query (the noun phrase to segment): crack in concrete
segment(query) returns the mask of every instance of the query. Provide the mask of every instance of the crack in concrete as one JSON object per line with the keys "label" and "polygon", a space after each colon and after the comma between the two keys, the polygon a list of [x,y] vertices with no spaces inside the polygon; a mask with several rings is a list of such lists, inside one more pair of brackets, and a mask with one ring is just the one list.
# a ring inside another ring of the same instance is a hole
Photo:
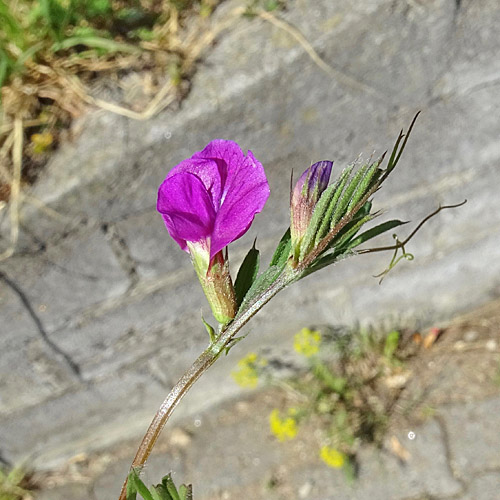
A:
{"label": "crack in concrete", "polygon": [[429,109],[449,96],[448,94],[443,94],[443,92],[435,92],[438,85],[442,79],[450,70],[456,57],[456,43],[453,43],[457,28],[457,21],[460,11],[461,0],[453,0],[455,6],[450,18],[449,24],[443,45],[448,48],[452,47],[448,52],[448,56],[443,63],[443,65],[437,75],[431,80],[428,83],[426,107]]}
{"label": "crack in concrete", "polygon": [[92,319],[97,319],[121,307],[127,306],[148,296],[162,289],[169,287],[174,287],[183,282],[191,275],[192,277],[194,270],[187,268],[165,274],[161,278],[150,281],[141,281],[136,286],[132,287],[120,296],[107,299],[97,304],[95,304],[75,314],[67,320],[59,327],[54,331],[58,332],[66,328],[74,328],[79,326]]}
{"label": "crack in concrete", "polygon": [[[25,233],[32,241],[30,242],[37,247],[36,248],[27,250],[15,250],[15,256],[21,256],[34,257],[39,255],[43,253],[46,249],[46,243],[41,240],[24,226],[21,222],[19,226],[21,231],[21,232]],[[0,242],[7,242],[7,238],[0,232]],[[18,246],[23,246],[18,243],[17,247]]]}
{"label": "crack in concrete", "polygon": [[[109,225],[113,225],[121,222],[126,221],[130,218],[139,216],[153,212],[153,213],[157,214],[156,205],[152,205],[146,207],[133,209],[129,212],[112,217],[108,219],[105,219],[105,223]],[[140,164],[136,163],[138,165]]]}
{"label": "crack in concrete", "polygon": [[125,153],[128,156],[130,152],[131,148],[130,147],[130,122],[128,118],[126,117],[122,117],[123,121],[123,141],[124,145]]}
{"label": "crack in concrete", "polygon": [[39,245],[43,245],[42,252],[49,244],[52,246],[56,246],[62,241],[75,234],[77,234],[85,228],[89,227],[93,224],[96,224],[96,221],[86,216],[74,216],[64,224],[58,227],[58,231],[47,238],[48,239],[43,240],[38,236],[34,232],[31,228],[24,223],[21,223],[22,230],[27,234]]}
{"label": "crack in concrete", "polygon": [[447,465],[452,476],[462,487],[462,491],[457,494],[462,495],[467,494],[469,486],[466,481],[462,478],[457,470],[456,470],[450,444],[450,439],[446,425],[444,419],[439,414],[434,417],[441,431],[442,435],[442,442],[444,446],[445,452],[445,456]]}
{"label": "crack in concrete", "polygon": [[134,289],[140,279],[137,270],[137,264],[133,258],[125,241],[120,235],[116,226],[108,223],[102,223],[101,229],[109,243],[112,251],[122,269],[127,275],[130,280],[129,290]]}
{"label": "crack in concrete", "polygon": [[83,278],[89,281],[98,281],[102,279],[102,276],[84,273],[73,269],[70,269],[49,259],[45,257],[40,257],[40,261],[41,260],[46,263],[60,272],[60,273],[79,278]]}
{"label": "crack in concrete", "polygon": [[0,278],[18,297],[35,325],[40,337],[47,347],[51,350],[53,354],[65,364],[72,374],[74,376],[81,382],[83,381],[79,365],[72,359],[70,355],[63,350],[50,339],[40,319],[36,313],[28,297],[19,285],[9,278],[4,272],[0,271]]}
{"label": "crack in concrete", "polygon": [[98,478],[93,478],[93,483],[90,484],[87,489],[87,492],[89,500],[98,500],[95,490],[96,487],[95,482],[97,479]]}
{"label": "crack in concrete", "polygon": [[457,23],[460,15],[461,15],[463,6],[462,1],[463,0],[453,0],[454,4],[453,19],[453,32],[451,33],[455,33],[457,27]]}

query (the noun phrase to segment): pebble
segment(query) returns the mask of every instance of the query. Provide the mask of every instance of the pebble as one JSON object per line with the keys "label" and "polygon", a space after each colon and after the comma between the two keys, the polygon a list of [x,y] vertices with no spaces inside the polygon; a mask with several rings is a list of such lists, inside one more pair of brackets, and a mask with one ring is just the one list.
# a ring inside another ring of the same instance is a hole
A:
{"label": "pebble", "polygon": [[385,383],[387,387],[392,389],[397,388],[401,388],[405,386],[411,375],[411,372],[408,371],[403,373],[390,376],[385,379]]}
{"label": "pebble", "polygon": [[170,434],[170,442],[172,446],[176,446],[182,448],[187,447],[191,442],[191,436],[187,432],[182,429],[177,427],[172,430]]}
{"label": "pebble", "polygon": [[469,330],[471,331],[467,331],[464,335],[464,340],[467,342],[471,342],[475,341],[478,337],[478,332],[473,330]]}
{"label": "pebble", "polygon": [[497,341],[493,339],[491,339],[486,342],[486,349],[489,351],[494,351],[497,349],[498,345]]}
{"label": "pebble", "polygon": [[300,487],[298,492],[299,494],[299,498],[303,499],[308,498],[308,497],[310,494],[312,489],[312,485],[311,482],[306,482]]}

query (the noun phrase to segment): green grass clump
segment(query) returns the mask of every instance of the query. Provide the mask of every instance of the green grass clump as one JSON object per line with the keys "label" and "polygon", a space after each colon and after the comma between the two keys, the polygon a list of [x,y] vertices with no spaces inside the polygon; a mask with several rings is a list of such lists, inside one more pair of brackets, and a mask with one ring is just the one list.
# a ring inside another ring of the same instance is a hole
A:
{"label": "green grass clump", "polygon": [[[322,430],[323,437],[319,439],[319,457],[329,467],[343,469],[348,479],[354,479],[356,467],[356,454],[361,444],[367,442],[381,445],[395,404],[411,373],[405,366],[405,360],[415,353],[402,339],[400,331],[394,330],[387,333],[372,329],[365,329],[344,333],[333,337],[305,327],[295,335],[293,345],[295,351],[307,359],[309,368],[304,374],[279,385],[289,388],[291,397],[298,403],[287,409],[274,409],[270,416],[270,431],[281,441],[293,439],[298,435],[300,426],[306,423]],[[272,379],[267,370],[268,363],[261,363],[252,375],[255,379],[260,374]]]}
{"label": "green grass clump", "polygon": [[26,485],[28,483],[25,472],[20,468],[14,468],[8,471],[0,466],[0,500],[32,500],[33,497],[28,490]]}
{"label": "green grass clump", "polygon": [[[168,37],[175,35],[185,16],[195,14],[208,15],[219,1],[201,0],[22,0],[11,2],[0,0],[0,85],[7,84],[13,76],[27,72],[26,61],[31,60],[42,63],[54,58],[64,58],[74,55],[86,59],[93,59],[112,54],[137,54],[146,48],[140,42],[147,41],[165,42]],[[174,24],[167,29],[163,29],[168,22]],[[168,50],[168,46],[163,45],[163,49]]]}
{"label": "green grass clump", "polygon": [[5,169],[0,169],[0,202],[9,200],[13,169],[10,152],[15,120],[23,120],[23,183],[32,184],[52,149],[57,147],[61,131],[67,127],[72,119],[81,115],[87,105],[96,103],[89,89],[98,76],[105,76],[118,79],[129,71],[143,71],[146,91],[151,100],[166,82],[166,77],[170,76],[170,94],[181,97],[202,49],[212,41],[207,35],[211,28],[206,19],[221,0],[0,0],[0,148],[5,157]]}

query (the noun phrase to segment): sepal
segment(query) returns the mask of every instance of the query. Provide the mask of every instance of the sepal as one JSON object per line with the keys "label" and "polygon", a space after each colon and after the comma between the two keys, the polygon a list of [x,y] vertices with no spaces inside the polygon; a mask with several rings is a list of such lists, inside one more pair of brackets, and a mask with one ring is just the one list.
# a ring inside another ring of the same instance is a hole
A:
{"label": "sepal", "polygon": [[214,317],[220,324],[225,325],[231,322],[235,316],[237,309],[236,298],[233,284],[231,279],[227,257],[227,251],[225,258],[222,251],[216,254],[212,259],[206,273],[194,266],[206,297],[209,303]]}
{"label": "sepal", "polygon": [[276,266],[279,267],[284,267],[290,256],[291,250],[291,231],[289,227],[281,239],[274,253],[270,263],[270,267]]}
{"label": "sepal", "polygon": [[216,341],[216,335],[215,330],[204,318],[202,314],[201,318],[207,332],[209,335],[211,345],[212,344]]}
{"label": "sepal", "polygon": [[234,287],[235,289],[237,305],[239,307],[248,291],[257,277],[259,269],[260,259],[260,254],[255,245],[256,241],[255,239],[253,246],[248,252],[243,261],[238,272]]}

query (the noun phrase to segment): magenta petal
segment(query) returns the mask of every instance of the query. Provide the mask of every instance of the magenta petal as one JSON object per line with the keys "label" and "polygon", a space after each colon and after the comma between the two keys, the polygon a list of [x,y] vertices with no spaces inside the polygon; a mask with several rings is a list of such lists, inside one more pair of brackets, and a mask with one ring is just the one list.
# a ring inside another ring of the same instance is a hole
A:
{"label": "magenta petal", "polygon": [[223,160],[215,161],[210,158],[205,158],[201,156],[202,152],[198,152],[192,157],[181,162],[169,172],[167,179],[182,172],[191,173],[198,177],[205,187],[212,200],[212,204],[215,209],[220,205],[220,199],[224,183],[227,176],[227,168],[226,164]]}
{"label": "magenta petal", "polygon": [[197,241],[204,240],[210,245],[210,257],[214,256],[227,245],[241,236],[248,230],[256,213],[261,211],[269,195],[269,188],[262,165],[258,162],[250,151],[245,155],[237,143],[223,140],[213,140],[201,151],[196,153],[190,158],[183,161],[171,170],[164,182],[160,187],[158,202],[158,211],[163,215],[168,231],[183,249],[187,248],[186,241]]}
{"label": "magenta petal", "polygon": [[221,199],[221,205],[217,213],[211,243],[211,256],[241,236],[247,231],[253,220],[256,213],[260,212],[264,206],[269,196],[269,188],[263,167],[255,158],[250,150],[246,158],[237,144],[229,141],[219,141],[227,144],[216,144],[218,152],[224,158],[228,165],[227,170],[227,177]]}
{"label": "magenta petal", "polygon": [[215,212],[212,200],[202,180],[192,173],[182,172],[167,177],[159,189],[157,205],[157,210],[162,214],[169,233],[185,251],[187,241],[195,242],[209,238],[213,230],[215,219]]}

